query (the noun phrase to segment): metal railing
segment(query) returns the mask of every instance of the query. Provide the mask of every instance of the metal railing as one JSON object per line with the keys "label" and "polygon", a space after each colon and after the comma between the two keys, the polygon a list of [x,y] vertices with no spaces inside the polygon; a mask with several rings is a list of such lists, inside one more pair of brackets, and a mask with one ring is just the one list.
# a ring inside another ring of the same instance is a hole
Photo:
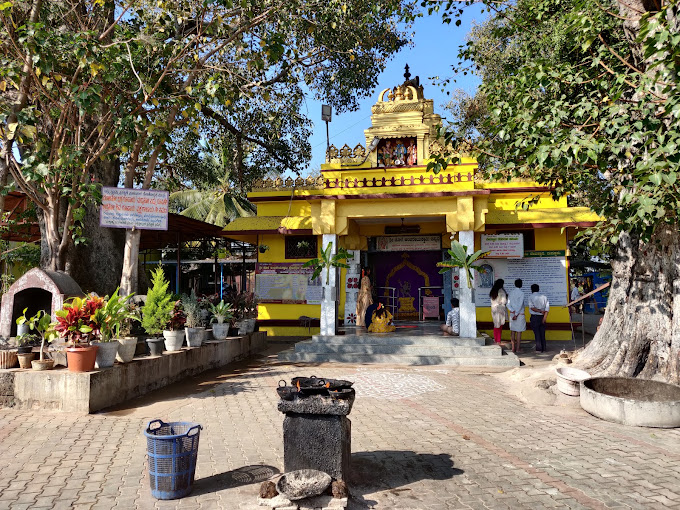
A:
{"label": "metal railing", "polygon": [[392,315],[396,319],[397,317],[397,308],[396,303],[397,299],[396,294],[396,287],[375,287],[377,294],[377,300],[383,303],[388,309]]}
{"label": "metal railing", "polygon": [[441,310],[441,306],[443,303],[444,296],[443,291],[443,286],[427,286],[425,287],[420,287],[418,291],[419,305],[419,320],[422,321],[424,320],[423,299],[423,295],[425,290],[440,290],[442,294],[434,296],[440,299],[438,310]]}

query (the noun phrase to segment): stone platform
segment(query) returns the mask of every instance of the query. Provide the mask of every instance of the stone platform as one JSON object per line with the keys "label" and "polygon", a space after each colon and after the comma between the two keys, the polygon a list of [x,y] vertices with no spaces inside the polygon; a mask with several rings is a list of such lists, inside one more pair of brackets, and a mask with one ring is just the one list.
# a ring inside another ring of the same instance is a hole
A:
{"label": "stone platform", "polygon": [[344,335],[326,336],[316,335],[310,340],[296,343],[294,348],[279,354],[279,360],[292,362],[386,363],[395,364],[424,365],[493,366],[516,367],[520,366],[520,360],[515,354],[506,352],[503,348],[484,336],[473,338],[446,336],[439,332],[439,324],[422,324],[416,323],[397,323],[397,330],[392,333],[373,334],[367,332],[365,328],[347,327]]}
{"label": "stone platform", "polygon": [[166,352],[161,356],[135,357],[132,362],[85,373],[73,373],[64,368],[41,372],[21,369],[0,370],[0,394],[5,396],[3,403],[8,406],[25,409],[51,409],[85,414],[94,412],[142,395],[204,371],[221,367],[252,355],[264,349],[266,344],[266,332],[257,332],[244,336],[206,342],[198,348],[185,348],[176,352]]}

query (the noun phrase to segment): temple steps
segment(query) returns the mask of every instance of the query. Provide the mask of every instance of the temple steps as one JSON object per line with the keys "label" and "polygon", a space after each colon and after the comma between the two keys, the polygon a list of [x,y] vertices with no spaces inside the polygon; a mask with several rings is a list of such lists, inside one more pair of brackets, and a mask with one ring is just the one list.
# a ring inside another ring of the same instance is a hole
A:
{"label": "temple steps", "polygon": [[462,338],[437,335],[393,336],[389,334],[369,334],[361,335],[314,336],[311,340],[298,342],[294,348],[279,353],[279,361],[321,363],[329,362],[348,363],[375,363],[419,365],[499,366],[515,367],[520,365],[519,358],[513,354],[505,352],[501,347],[492,343],[488,346],[485,338]]}

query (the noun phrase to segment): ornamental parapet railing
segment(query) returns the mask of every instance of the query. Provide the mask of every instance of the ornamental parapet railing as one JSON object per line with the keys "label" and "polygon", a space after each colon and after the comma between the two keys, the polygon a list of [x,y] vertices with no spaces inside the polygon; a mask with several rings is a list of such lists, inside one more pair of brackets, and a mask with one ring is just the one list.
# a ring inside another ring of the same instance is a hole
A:
{"label": "ornamental parapet railing", "polygon": [[325,179],[325,189],[348,188],[370,188],[393,187],[431,185],[443,185],[474,181],[474,174],[470,172],[466,173],[441,173],[436,175],[432,173],[422,174],[417,176],[403,177],[357,178],[333,179]]}
{"label": "ornamental parapet railing", "polygon": [[274,191],[298,189],[303,190],[341,189],[382,188],[410,186],[432,186],[449,185],[468,182],[474,182],[475,176],[472,172],[458,173],[442,173],[438,174],[428,173],[403,177],[343,178],[326,178],[322,176],[304,178],[300,177],[294,179],[290,177],[284,179],[280,177],[275,179],[270,178],[256,180],[253,184],[252,191]]}
{"label": "ornamental parapet railing", "polygon": [[366,157],[366,149],[363,145],[358,144],[352,149],[345,143],[339,150],[334,145],[330,145],[327,151],[327,158],[330,163],[354,163],[354,164],[363,162]]}

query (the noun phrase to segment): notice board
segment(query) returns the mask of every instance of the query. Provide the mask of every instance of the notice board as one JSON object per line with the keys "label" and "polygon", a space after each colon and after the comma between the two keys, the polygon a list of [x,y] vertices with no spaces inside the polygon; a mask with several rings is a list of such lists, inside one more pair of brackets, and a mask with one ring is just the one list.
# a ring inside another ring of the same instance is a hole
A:
{"label": "notice board", "polygon": [[168,230],[168,212],[169,192],[160,190],[136,189],[128,188],[102,187],[102,204],[100,208],[100,226],[114,228],[133,228],[149,230]]}
{"label": "notice board", "polygon": [[312,267],[303,267],[303,263],[257,263],[256,268],[256,288],[255,292],[260,303],[319,304],[322,300],[322,287],[320,278],[309,281],[314,271]]}
{"label": "notice board", "polygon": [[540,288],[540,293],[545,294],[551,306],[567,306],[567,271],[565,251],[525,251],[523,259],[483,259],[480,264],[488,266],[493,269],[493,279],[487,278],[481,278],[479,274],[475,274],[476,294],[476,306],[490,307],[489,287],[480,287],[482,280],[492,282],[500,278],[505,281],[504,289],[509,293],[514,288],[514,281],[518,278],[523,280],[522,290],[525,295],[525,305],[531,293],[530,287],[533,283],[538,284]]}

